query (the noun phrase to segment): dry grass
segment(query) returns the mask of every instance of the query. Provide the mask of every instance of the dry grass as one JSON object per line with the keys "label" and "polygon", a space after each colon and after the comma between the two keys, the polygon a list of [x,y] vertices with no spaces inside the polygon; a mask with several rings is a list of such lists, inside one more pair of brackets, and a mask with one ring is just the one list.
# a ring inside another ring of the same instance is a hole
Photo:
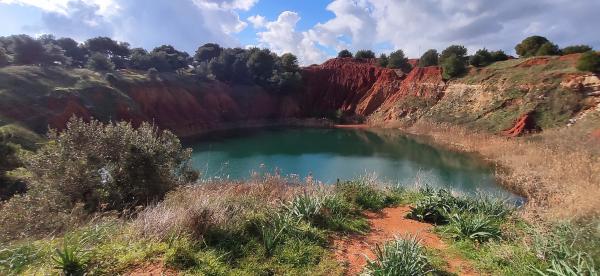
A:
{"label": "dry grass", "polygon": [[523,215],[531,219],[539,218],[548,219],[577,219],[600,216],[600,164],[599,143],[590,140],[589,135],[584,135],[585,131],[575,128],[554,130],[527,137],[511,139],[469,129],[463,127],[419,121],[412,126],[404,129],[410,133],[428,136],[436,143],[447,145],[460,150],[479,153],[485,158],[495,162],[499,167],[497,174],[500,180],[510,189],[528,198],[528,203]]}
{"label": "dry grass", "polygon": [[165,239],[173,235],[190,234],[200,239],[209,229],[226,229],[230,230],[240,226],[246,221],[256,214],[263,214],[281,205],[300,193],[312,190],[324,189],[324,187],[308,182],[300,182],[277,176],[265,176],[255,178],[247,182],[215,181],[182,187],[168,194],[164,201],[142,211],[134,222],[134,226],[143,236],[152,238]]}

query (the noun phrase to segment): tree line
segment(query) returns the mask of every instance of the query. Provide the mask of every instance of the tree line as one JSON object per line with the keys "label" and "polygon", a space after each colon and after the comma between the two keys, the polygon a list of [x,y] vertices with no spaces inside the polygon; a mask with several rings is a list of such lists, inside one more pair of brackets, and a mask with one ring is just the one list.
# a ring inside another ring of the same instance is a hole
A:
{"label": "tree line", "polygon": [[[480,67],[484,67],[498,61],[503,61],[512,58],[502,50],[490,51],[484,48],[478,50],[472,55],[468,56],[466,47],[459,45],[451,45],[445,49],[440,53],[435,49],[429,49],[419,58],[418,67],[441,66],[443,71],[443,78],[449,79],[464,75],[467,71],[467,66]],[[580,71],[600,72],[600,57],[589,45],[576,45],[568,46],[562,49],[544,37],[540,36],[532,36],[525,39],[514,48],[519,57],[525,58],[536,56],[561,55],[565,55],[577,53],[583,53],[578,62],[577,67]],[[402,50],[397,50],[387,55],[382,53],[377,59],[375,53],[370,50],[359,50],[353,55],[349,50],[345,49],[338,53],[337,58],[376,59],[378,66],[394,69],[400,69],[405,72],[409,72],[412,68]]]}
{"label": "tree line", "polygon": [[207,78],[213,78],[222,81],[244,84],[256,84],[281,90],[297,89],[301,83],[300,70],[297,57],[289,52],[280,56],[267,49],[252,48],[248,49],[238,48],[226,48],[214,43],[209,43],[199,46],[193,56],[170,45],[161,45],[149,51],[143,48],[131,48],[129,43],[116,41],[108,37],[95,37],[80,43],[71,38],[56,38],[51,35],[43,35],[37,38],[33,38],[27,35],[13,35],[5,37],[0,37],[0,66],[19,65],[60,66],[79,68],[86,68],[101,72],[108,72],[118,69],[148,70],[149,75],[159,72],[175,72],[181,70],[186,70]]}

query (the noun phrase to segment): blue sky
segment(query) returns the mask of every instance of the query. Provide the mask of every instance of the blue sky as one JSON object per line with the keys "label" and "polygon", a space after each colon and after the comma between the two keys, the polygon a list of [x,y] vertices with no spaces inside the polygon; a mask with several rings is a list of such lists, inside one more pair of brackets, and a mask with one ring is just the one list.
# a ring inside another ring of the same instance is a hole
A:
{"label": "blue sky", "polygon": [[0,0],[0,36],[23,33],[35,36],[46,33],[52,33],[59,37],[68,36],[80,41],[96,36],[108,36],[121,41],[127,41],[136,47],[152,48],[165,43],[192,53],[201,44],[215,42],[228,47],[266,47],[278,53],[291,52],[298,56],[303,64],[319,63],[333,56],[341,49],[372,49],[379,54],[402,48],[410,57],[417,57],[429,48],[441,50],[452,44],[465,45],[471,53],[480,48],[501,49],[510,54],[514,54],[514,45],[528,35],[544,35],[562,47],[573,44],[588,44],[600,49],[600,37],[598,33],[600,0],[508,0],[500,1],[478,0],[291,0]]}

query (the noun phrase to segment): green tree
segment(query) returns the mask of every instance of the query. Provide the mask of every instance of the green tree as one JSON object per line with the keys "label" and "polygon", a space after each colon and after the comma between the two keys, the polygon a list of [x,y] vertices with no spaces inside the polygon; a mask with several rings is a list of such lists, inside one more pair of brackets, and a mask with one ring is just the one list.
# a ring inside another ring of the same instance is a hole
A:
{"label": "green tree", "polygon": [[96,52],[91,55],[86,65],[86,67],[92,70],[97,71],[110,71],[114,70],[115,66],[111,60],[105,55],[101,53]]}
{"label": "green tree", "polygon": [[443,78],[447,80],[460,76],[466,72],[466,67],[464,62],[462,58],[460,58],[453,54],[454,55],[448,56],[450,57],[445,58],[441,65],[443,72]]}
{"label": "green tree", "polygon": [[420,58],[419,61],[419,65],[420,67],[437,66],[439,63],[438,59],[439,57],[437,50],[433,49],[429,49],[431,50],[427,50]]}
{"label": "green tree", "polygon": [[54,42],[59,46],[65,51],[64,55],[70,58],[73,66],[81,67],[85,64],[86,60],[86,55],[88,54],[85,48],[79,46],[79,44],[74,40],[70,38],[59,38]]}
{"label": "green tree", "polygon": [[290,53],[284,53],[280,58],[281,62],[281,66],[284,72],[295,72],[299,71],[298,58],[294,55]]}
{"label": "green tree", "polygon": [[499,61],[504,61],[509,59],[509,56],[504,53],[504,51],[500,50],[496,51],[494,51],[490,53],[491,55],[492,61],[496,62]]}
{"label": "green tree", "polygon": [[134,69],[143,70],[147,70],[151,68],[153,68],[152,57],[145,49],[141,48],[133,48],[135,49],[131,49],[130,60],[130,67]]}
{"label": "green tree", "polygon": [[373,51],[369,50],[360,50],[358,51],[357,51],[354,57],[358,59],[371,59],[375,58],[375,54]]}
{"label": "green tree", "polygon": [[337,57],[340,58],[352,58],[353,56],[351,52],[349,50],[345,49],[343,50],[342,50],[338,53]]}
{"label": "green tree", "polygon": [[600,73],[600,56],[599,54],[592,51],[589,51],[582,54],[577,63],[576,68],[581,71],[585,71],[597,73]]}
{"label": "green tree", "polygon": [[492,63],[493,59],[491,54],[488,50],[484,48],[477,51],[474,55],[469,58],[469,64],[475,67],[483,67],[488,65]]}
{"label": "green tree", "polygon": [[253,79],[256,81],[264,83],[267,80],[272,76],[275,64],[275,60],[271,52],[267,49],[262,49],[254,48],[249,50],[250,52],[246,65]]}
{"label": "green tree", "polygon": [[14,36],[10,36],[12,41],[10,50],[13,52],[13,62],[16,64],[39,64],[43,63],[46,59],[45,54],[46,52],[44,47],[40,41],[34,39],[27,35],[18,35]]}
{"label": "green tree", "polygon": [[[529,57],[538,55],[543,54],[556,54],[552,52],[558,52],[558,47],[550,42],[547,38],[540,36],[531,36],[526,38],[520,43],[515,47],[516,52],[519,56],[524,57]],[[544,45],[544,49],[540,52],[540,47],[541,49]]]}
{"label": "green tree", "polygon": [[550,42],[545,42],[547,43],[542,44],[536,53],[537,56],[554,55],[558,55],[560,54],[560,50],[558,46],[557,45]]}
{"label": "green tree", "polygon": [[446,59],[454,55],[457,58],[463,61],[464,62],[466,62],[467,49],[464,46],[460,45],[451,45],[441,52],[439,59],[439,63],[443,63],[445,59]]}
{"label": "green tree", "polygon": [[205,61],[209,61],[214,58],[218,57],[221,53],[223,49],[218,44],[212,43],[208,43],[201,46],[197,49],[195,54],[194,56],[194,60],[200,62]]}
{"label": "green tree", "polygon": [[400,69],[404,71],[405,72],[409,72],[412,68],[408,61],[408,58],[406,58],[404,53],[402,50],[398,50],[391,53],[390,53],[389,57],[389,61],[387,65],[388,68],[396,69]]}
{"label": "green tree", "polygon": [[592,50],[592,47],[588,45],[573,45],[565,47],[561,50],[562,54],[566,55],[570,54],[579,53],[584,53]]}
{"label": "green tree", "polygon": [[176,50],[173,46],[169,45],[163,45],[153,49],[151,53],[153,63],[153,67],[160,71],[171,71],[187,67],[189,63],[190,59],[189,54]]}
{"label": "green tree", "polygon": [[387,56],[388,55],[382,54],[381,54],[377,61],[379,66],[383,67],[387,67],[389,62],[389,60]]}
{"label": "green tree", "polygon": [[25,191],[25,184],[20,181],[15,180],[8,176],[6,173],[17,168],[22,165],[17,155],[17,151],[16,147],[11,144],[5,143],[0,140],[0,156],[3,156],[0,159],[0,201],[5,200],[17,193],[21,193]]}

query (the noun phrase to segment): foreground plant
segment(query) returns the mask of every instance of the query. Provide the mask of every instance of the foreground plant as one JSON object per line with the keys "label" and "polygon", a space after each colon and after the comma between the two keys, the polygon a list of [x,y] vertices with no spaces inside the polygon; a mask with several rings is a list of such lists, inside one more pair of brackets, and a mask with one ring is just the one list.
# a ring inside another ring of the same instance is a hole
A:
{"label": "foreground plant", "polygon": [[446,231],[450,233],[456,239],[468,239],[479,242],[484,242],[493,239],[500,239],[501,233],[499,223],[490,217],[480,213],[471,214],[463,213],[455,213],[450,216],[450,224]]}
{"label": "foreground plant", "polygon": [[65,242],[62,249],[56,249],[55,255],[52,258],[56,265],[55,268],[62,271],[63,275],[70,276],[77,276],[85,274],[85,269],[87,261],[86,259],[85,252],[79,249],[77,245],[70,244]]}
{"label": "foreground plant", "polygon": [[374,250],[375,256],[375,260],[369,260],[363,275],[378,276],[407,275],[412,275],[417,276],[422,275],[426,275],[432,271],[430,263],[423,248],[416,238],[411,238],[403,239],[398,238],[383,245],[377,245]]}

